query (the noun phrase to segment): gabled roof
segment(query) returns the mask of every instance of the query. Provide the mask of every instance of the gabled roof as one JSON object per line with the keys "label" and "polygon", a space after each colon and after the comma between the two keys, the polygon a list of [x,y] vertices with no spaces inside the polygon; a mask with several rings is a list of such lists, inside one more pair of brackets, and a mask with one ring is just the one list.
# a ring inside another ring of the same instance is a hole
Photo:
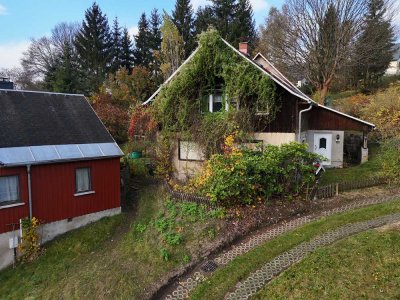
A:
{"label": "gabled roof", "polygon": [[46,161],[71,160],[100,157],[119,156],[123,154],[112,137],[101,122],[84,96],[80,95],[26,91],[0,90],[0,165],[31,163],[42,163]]}
{"label": "gabled roof", "polygon": [[[274,82],[283,88],[291,94],[303,100],[307,103],[311,105],[317,106],[343,116],[365,124],[366,125],[374,128],[375,125],[347,114],[340,112],[332,108],[319,104],[306,95],[302,92],[293,84],[278,70],[260,53],[255,56],[253,60],[244,54],[238,50],[224,39],[221,38],[224,43],[236,53],[244,59],[253,65],[267,76],[271,78]],[[180,71],[184,65],[185,65],[193,58],[199,47],[196,48],[196,49],[183,63],[158,89],[150,98],[143,103],[144,106],[150,103],[167,83],[171,81]],[[259,57],[260,57],[265,60],[266,66],[262,66],[253,61]]]}

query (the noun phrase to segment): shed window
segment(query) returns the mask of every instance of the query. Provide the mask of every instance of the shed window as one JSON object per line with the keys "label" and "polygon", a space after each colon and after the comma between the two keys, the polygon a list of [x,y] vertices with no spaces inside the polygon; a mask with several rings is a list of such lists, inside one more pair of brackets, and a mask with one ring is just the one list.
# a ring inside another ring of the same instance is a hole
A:
{"label": "shed window", "polygon": [[76,193],[81,193],[91,191],[92,187],[91,180],[91,169],[89,168],[79,168],[75,170],[76,174],[76,189],[75,187]]}
{"label": "shed window", "polygon": [[189,141],[179,141],[179,160],[198,161],[202,161],[204,160],[204,156],[203,152],[197,143]]}
{"label": "shed window", "polygon": [[11,202],[20,200],[19,193],[19,178],[18,174],[13,176],[4,176],[0,177],[0,205],[3,205],[7,203],[7,202]]}
{"label": "shed window", "polygon": [[319,144],[319,148],[322,149],[322,148],[326,149],[327,147],[327,139],[325,138],[320,138]]}

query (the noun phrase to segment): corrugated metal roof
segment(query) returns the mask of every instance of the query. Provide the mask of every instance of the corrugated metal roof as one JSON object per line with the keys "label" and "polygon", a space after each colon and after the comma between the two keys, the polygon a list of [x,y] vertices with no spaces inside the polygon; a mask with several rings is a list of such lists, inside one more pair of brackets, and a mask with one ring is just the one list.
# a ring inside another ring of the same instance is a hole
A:
{"label": "corrugated metal roof", "polygon": [[8,167],[10,166],[42,164],[69,161],[91,159],[97,159],[111,157],[119,157],[124,155],[116,143],[97,143],[95,144],[79,144],[57,145],[36,146],[18,147],[0,148],[0,166],[4,166]]}

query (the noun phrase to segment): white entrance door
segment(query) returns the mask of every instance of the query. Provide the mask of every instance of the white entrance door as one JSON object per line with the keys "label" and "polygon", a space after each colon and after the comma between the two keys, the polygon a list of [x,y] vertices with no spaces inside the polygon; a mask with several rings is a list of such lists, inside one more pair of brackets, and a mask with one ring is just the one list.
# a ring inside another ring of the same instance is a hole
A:
{"label": "white entrance door", "polygon": [[332,134],[320,133],[315,133],[314,136],[314,152],[320,155],[321,155],[327,159],[327,160],[321,163],[324,165],[330,165],[331,163],[332,147]]}

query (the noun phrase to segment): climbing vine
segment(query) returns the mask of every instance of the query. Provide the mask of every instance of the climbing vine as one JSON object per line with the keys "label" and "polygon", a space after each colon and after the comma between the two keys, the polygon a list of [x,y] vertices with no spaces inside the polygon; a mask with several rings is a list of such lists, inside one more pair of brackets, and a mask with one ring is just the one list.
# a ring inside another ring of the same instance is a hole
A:
{"label": "climbing vine", "polygon": [[[154,101],[155,112],[157,121],[162,125],[162,131],[170,133],[179,133],[181,138],[186,138],[199,144],[205,151],[207,157],[215,153],[221,153],[224,137],[234,132],[239,132],[238,136],[245,138],[247,133],[254,132],[258,122],[267,123],[273,121],[281,106],[280,96],[274,82],[259,70],[256,66],[240,57],[233,49],[222,40],[216,30],[210,30],[199,36],[199,48],[191,60],[184,66],[173,80],[163,87]],[[207,98],[215,91],[219,91],[223,96],[222,110],[218,112],[210,113],[201,108],[207,107]]]}

